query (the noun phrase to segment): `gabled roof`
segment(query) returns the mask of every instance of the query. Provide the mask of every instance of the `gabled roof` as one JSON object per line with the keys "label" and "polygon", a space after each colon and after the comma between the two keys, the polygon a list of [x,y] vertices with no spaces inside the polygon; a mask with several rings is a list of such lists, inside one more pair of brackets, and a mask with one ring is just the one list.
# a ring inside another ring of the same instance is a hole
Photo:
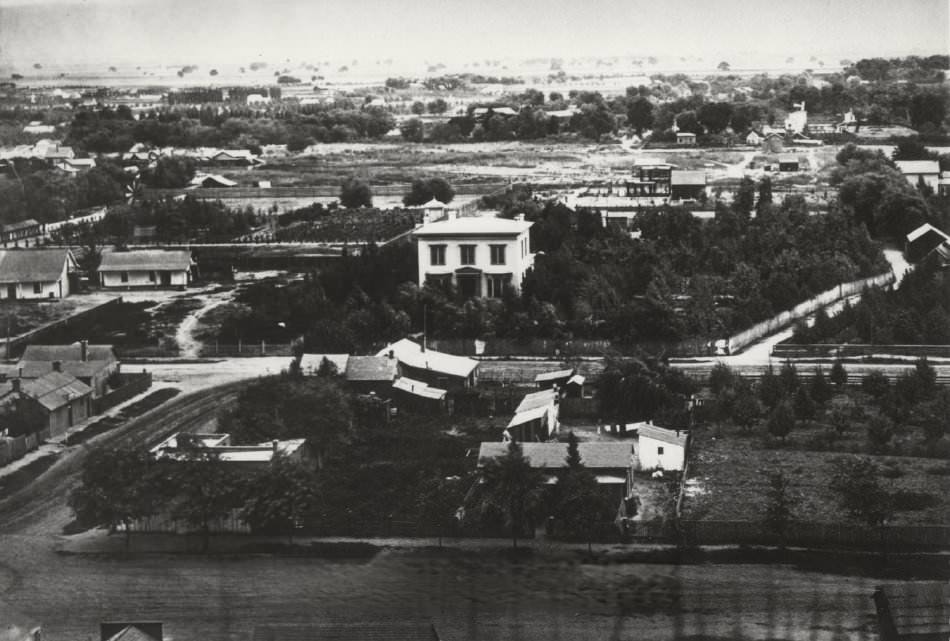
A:
{"label": "gabled roof", "polygon": [[124,628],[110,637],[107,641],[160,641],[133,625],[129,625]]}
{"label": "gabled roof", "polygon": [[412,233],[417,237],[462,235],[474,237],[504,235],[517,236],[529,229],[534,224],[528,221],[507,219],[487,216],[479,216],[477,217],[464,217],[436,222],[427,224]]}
{"label": "gabled roof", "polygon": [[685,448],[688,432],[681,430],[674,430],[663,428],[647,423],[638,423],[633,426],[637,431],[639,437],[646,437]]}
{"label": "gabled roof", "polygon": [[563,370],[559,370],[541,373],[535,376],[534,381],[538,383],[570,378],[574,373],[575,369],[565,369]]}
{"label": "gabled roof", "polygon": [[345,370],[345,378],[349,381],[377,381],[392,382],[397,376],[397,359],[386,356],[350,356],[347,362]]}
{"label": "gabled roof", "polygon": [[[80,379],[91,378],[101,371],[110,367],[113,361],[101,360],[89,360],[85,361],[73,360],[61,361],[61,369],[63,373]],[[20,360],[17,367],[23,378],[38,378],[54,371],[52,361],[30,361]]]}
{"label": "gabled roof", "polygon": [[671,185],[700,185],[705,186],[707,183],[706,171],[671,170]]}
{"label": "gabled roof", "polygon": [[118,271],[184,271],[189,269],[192,264],[191,252],[186,250],[136,250],[132,251],[103,251],[99,272]]}
{"label": "gabled roof", "polygon": [[423,350],[421,345],[409,339],[402,339],[380,351],[376,356],[387,356],[391,350],[398,361],[412,368],[427,370],[463,378],[467,377],[478,367],[478,361],[465,357],[446,354],[429,349]]}
{"label": "gabled roof", "polygon": [[936,583],[915,583],[884,585],[877,587],[874,596],[882,631],[889,628],[901,638],[939,638],[946,639],[950,633],[950,585],[945,582]]}
{"label": "gabled roof", "polygon": [[913,242],[928,233],[936,234],[946,240],[950,240],[950,235],[949,235],[935,227],[929,223],[925,223],[914,230],[907,234],[906,239],[909,242]]}
{"label": "gabled roof", "polygon": [[546,389],[535,392],[526,394],[515,410],[518,413],[541,407],[547,407],[555,404],[557,399],[557,392],[552,389]]}
{"label": "gabled roof", "polygon": [[939,175],[940,171],[939,162],[935,160],[903,160],[894,162],[897,167],[903,174],[930,174]]}
{"label": "gabled roof", "polygon": [[532,421],[544,418],[550,409],[550,405],[542,405],[544,406],[534,407],[529,409],[516,412],[514,416],[510,420],[507,426],[509,428],[528,423]]}
{"label": "gabled roof", "polygon": [[[56,360],[64,362],[73,361],[81,361],[82,349],[80,342],[64,345],[28,345],[21,358],[20,362],[41,361],[51,362]],[[87,361],[113,361],[117,359],[112,345],[90,344],[87,347]]]}
{"label": "gabled roof", "polygon": [[427,209],[431,208],[443,208],[447,206],[446,203],[441,202],[436,198],[434,197],[427,202],[418,207]]}
{"label": "gabled roof", "polygon": [[91,394],[91,388],[72,376],[61,372],[52,371],[36,379],[24,381],[21,388],[22,393],[36,400],[48,410],[55,410],[68,404],[72,400]]}
{"label": "gabled roof", "polygon": [[[614,442],[584,442],[577,444],[583,465],[592,470],[603,469],[618,469],[631,467],[634,453],[634,444],[629,441],[618,441]],[[522,452],[533,468],[544,469],[560,469],[567,466],[566,459],[568,448],[567,443],[521,443]],[[483,466],[484,460],[502,457],[507,452],[508,444],[500,442],[484,442],[480,444],[479,457],[479,466]]]}
{"label": "gabled roof", "polygon": [[568,385],[574,384],[579,385],[583,385],[586,380],[584,376],[579,374],[574,374],[567,382]]}
{"label": "gabled roof", "polygon": [[223,176],[216,174],[198,174],[191,180],[190,185],[195,186],[201,186],[208,187],[212,186],[227,187],[235,187],[238,183]]}
{"label": "gabled roof", "polygon": [[312,624],[272,624],[255,626],[253,641],[441,641],[432,623],[424,622],[386,621],[361,621]]}
{"label": "gabled roof", "polygon": [[0,283],[41,282],[54,282],[60,279],[64,268],[76,265],[69,250],[63,249],[12,249],[10,250],[0,250]]}
{"label": "gabled roof", "polygon": [[434,400],[441,400],[445,398],[447,391],[439,388],[429,386],[428,384],[401,375],[393,384],[393,389],[399,390],[405,392],[424,398]]}

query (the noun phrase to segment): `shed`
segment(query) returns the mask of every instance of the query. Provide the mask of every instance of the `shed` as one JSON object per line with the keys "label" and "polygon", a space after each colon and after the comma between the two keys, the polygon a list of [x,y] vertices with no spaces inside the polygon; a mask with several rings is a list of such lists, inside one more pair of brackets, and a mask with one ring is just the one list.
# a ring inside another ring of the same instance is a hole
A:
{"label": "shed", "polygon": [[350,387],[359,392],[364,393],[374,392],[381,396],[388,395],[397,376],[397,360],[388,356],[350,356],[347,361],[344,374],[345,379]]}
{"label": "shed", "polygon": [[914,582],[910,583],[892,584],[878,586],[873,595],[880,634],[882,641],[946,641],[950,636],[950,585],[945,582]]}
{"label": "shed", "polygon": [[926,222],[905,236],[905,255],[909,261],[915,263],[923,260],[932,253],[937,252],[942,264],[950,264],[950,235]]}
{"label": "shed", "polygon": [[104,251],[98,271],[101,286],[108,288],[173,288],[184,289],[191,281],[191,269],[194,264],[190,250],[134,250],[132,251]]}
{"label": "shed", "polygon": [[684,470],[688,437],[687,431],[669,429],[656,426],[649,422],[633,424],[637,437],[637,452],[639,468],[643,470]]}
{"label": "shed", "polygon": [[800,165],[799,158],[794,154],[781,154],[778,159],[779,172],[796,172],[800,171]]}
{"label": "shed", "polygon": [[0,300],[65,298],[72,290],[72,276],[78,268],[72,254],[68,249],[13,249],[0,251]]}
{"label": "shed", "polygon": [[700,199],[705,193],[707,182],[706,171],[672,170],[670,187],[671,191],[671,197],[674,200],[691,199]]}
{"label": "shed", "polygon": [[676,132],[676,142],[678,145],[691,146],[695,146],[697,142],[697,138],[696,134],[688,132]]}

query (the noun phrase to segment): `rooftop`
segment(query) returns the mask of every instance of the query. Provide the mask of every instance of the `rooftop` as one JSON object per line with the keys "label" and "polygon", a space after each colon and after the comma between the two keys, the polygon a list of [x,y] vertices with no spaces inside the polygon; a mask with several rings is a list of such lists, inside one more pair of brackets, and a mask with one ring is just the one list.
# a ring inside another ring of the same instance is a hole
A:
{"label": "rooftop", "polygon": [[[589,469],[614,469],[629,468],[633,464],[634,446],[630,441],[620,441],[616,442],[583,442],[578,445],[582,463]],[[560,469],[567,466],[566,459],[568,447],[567,443],[522,443],[521,447],[524,455],[533,468],[546,469]],[[480,444],[479,457],[479,467],[485,460],[501,457],[507,452],[508,444],[500,442],[484,442]]]}
{"label": "rooftop", "polygon": [[60,279],[66,264],[75,264],[68,249],[12,249],[10,250],[0,250],[0,283],[14,283],[31,281],[38,282],[54,282]]}
{"label": "rooftop", "polygon": [[393,388],[402,391],[432,400],[441,400],[445,398],[447,392],[445,390],[429,386],[428,384],[401,375],[393,384]]}
{"label": "rooftop", "polygon": [[463,217],[426,224],[413,232],[416,237],[439,236],[449,236],[462,235],[475,237],[505,235],[516,236],[529,230],[533,223],[525,221],[486,216],[477,217]]}
{"label": "rooftop", "polygon": [[546,405],[515,412],[516,413],[510,420],[507,426],[509,428],[543,418],[549,410],[550,406]]}
{"label": "rooftop", "polygon": [[686,446],[688,432],[681,430],[674,430],[660,427],[647,423],[637,423],[632,426],[637,430],[638,436],[643,436],[667,443],[684,447]]}
{"label": "rooftop", "polygon": [[569,379],[574,373],[574,369],[566,369],[562,370],[541,373],[535,376],[534,381],[539,383],[542,382],[554,381],[562,379]]}
{"label": "rooftop", "polygon": [[939,162],[935,160],[903,160],[901,161],[895,161],[895,164],[900,171],[905,174],[940,174]]}
{"label": "rooftop", "polygon": [[188,270],[192,264],[191,251],[183,250],[136,250],[134,251],[104,251],[102,255],[99,271],[153,271],[170,270],[175,271]]}
{"label": "rooftop", "polygon": [[412,368],[428,370],[463,378],[468,376],[478,367],[478,361],[465,357],[446,354],[429,349],[423,350],[421,345],[407,338],[392,344],[380,351],[376,356],[387,356],[391,350],[398,361]]}
{"label": "rooftop", "polygon": [[345,367],[345,378],[349,381],[382,381],[391,382],[397,377],[397,359],[386,356],[350,356]]}
{"label": "rooftop", "polygon": [[671,173],[671,185],[701,185],[705,186],[707,183],[706,171],[673,170]]}
{"label": "rooftop", "polygon": [[948,235],[944,232],[938,229],[929,223],[925,223],[920,226],[911,232],[907,234],[906,239],[909,242],[913,242],[919,238],[929,233],[934,233],[944,238],[944,240],[950,240],[950,235]]}
{"label": "rooftop", "polygon": [[[31,362],[74,361],[82,362],[82,346],[80,341],[64,345],[27,345],[19,363]],[[112,345],[88,344],[86,350],[86,361],[117,361]]]}
{"label": "rooftop", "polygon": [[32,380],[24,381],[21,389],[24,394],[36,400],[48,410],[54,410],[69,404],[71,400],[91,394],[92,389],[71,375],[54,371],[52,371],[42,376]]}
{"label": "rooftop", "polygon": [[526,394],[515,410],[518,413],[523,412],[537,408],[550,406],[556,403],[557,399],[557,392],[551,388]]}

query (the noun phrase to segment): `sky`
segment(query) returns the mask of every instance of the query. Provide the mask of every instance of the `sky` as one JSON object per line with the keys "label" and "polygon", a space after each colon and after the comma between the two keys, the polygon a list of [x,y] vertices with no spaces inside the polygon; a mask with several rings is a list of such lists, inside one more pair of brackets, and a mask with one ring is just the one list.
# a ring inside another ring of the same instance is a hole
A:
{"label": "sky", "polygon": [[647,56],[697,56],[728,59],[729,55],[860,57],[944,53],[950,49],[950,0],[799,0],[783,2],[758,2],[751,0],[123,0],[0,0],[0,65],[88,63],[184,64],[247,63],[256,60],[372,60],[384,58],[456,62],[510,57]]}

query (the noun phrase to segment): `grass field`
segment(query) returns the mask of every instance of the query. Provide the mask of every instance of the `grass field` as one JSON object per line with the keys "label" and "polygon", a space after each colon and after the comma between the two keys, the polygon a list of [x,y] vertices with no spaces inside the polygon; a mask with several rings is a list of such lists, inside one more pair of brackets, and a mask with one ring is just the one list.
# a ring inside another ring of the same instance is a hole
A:
{"label": "grass field", "polygon": [[[790,483],[790,493],[794,498],[793,518],[797,520],[823,522],[837,522],[843,519],[836,497],[828,485],[836,468],[835,459],[845,455],[836,452],[786,448],[766,449],[758,436],[716,435],[713,431],[700,429],[694,432],[686,495],[683,506],[685,518],[705,520],[761,520],[766,506],[770,472],[782,471]],[[950,513],[950,463],[937,459],[874,455],[873,459],[882,470],[886,486],[903,497],[902,508],[891,523],[895,525],[929,525],[946,524]]]}

